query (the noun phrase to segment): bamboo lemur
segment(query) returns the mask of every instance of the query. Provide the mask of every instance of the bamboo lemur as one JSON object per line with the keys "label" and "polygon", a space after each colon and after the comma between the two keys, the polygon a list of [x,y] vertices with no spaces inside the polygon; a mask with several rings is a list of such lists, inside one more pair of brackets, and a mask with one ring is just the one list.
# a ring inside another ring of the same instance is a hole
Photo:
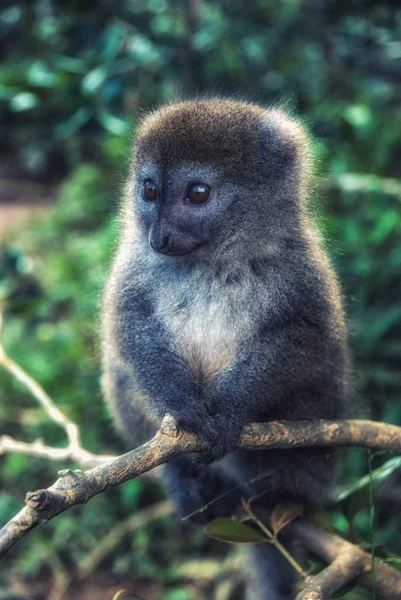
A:
{"label": "bamboo lemur", "polygon": [[[181,513],[188,514],[225,491],[262,473],[271,473],[235,494],[227,495],[211,506],[205,515],[232,514],[240,496],[263,494],[259,501],[266,506],[295,499],[307,505],[318,503],[333,479],[333,456],[324,450],[254,451],[234,450],[244,423],[288,419],[344,418],[347,408],[347,366],[346,333],[339,287],[310,216],[307,205],[311,164],[309,142],[303,127],[280,109],[267,110],[253,104],[219,99],[173,103],[149,115],[140,125],[132,159],[132,169],[123,204],[121,241],[107,286],[104,313],[104,390],[115,416],[133,445],[144,442],[155,432],[166,411],[173,415],[181,428],[194,431],[207,443],[199,462],[204,466],[194,471],[188,458],[173,461],[164,468],[164,483]],[[269,544],[252,547],[250,598],[275,600],[293,597],[285,586],[293,577]]]}

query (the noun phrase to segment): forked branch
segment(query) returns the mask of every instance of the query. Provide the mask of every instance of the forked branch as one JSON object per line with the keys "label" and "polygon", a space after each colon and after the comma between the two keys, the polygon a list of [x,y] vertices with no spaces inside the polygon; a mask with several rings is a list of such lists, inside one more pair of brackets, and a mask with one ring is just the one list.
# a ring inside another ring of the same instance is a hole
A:
{"label": "forked branch", "polygon": [[[120,484],[152,469],[178,456],[202,451],[202,443],[194,434],[186,432],[178,432],[174,419],[167,414],[161,427],[153,439],[136,449],[85,472],[68,470],[59,471],[59,479],[49,488],[27,493],[25,501],[26,506],[0,530],[0,557],[4,555],[18,540],[38,525],[42,525],[75,504],[85,503],[91,498],[109,488]],[[284,449],[315,446],[323,447],[342,446],[358,446],[367,448],[380,449],[401,453],[401,427],[360,420],[328,421],[322,420],[306,422],[275,422],[264,424],[253,424],[245,427],[239,442],[238,447],[250,450],[261,449]]]}
{"label": "forked branch", "polygon": [[[372,578],[371,574],[372,560],[371,556],[360,548],[336,535],[326,532],[307,521],[297,520],[291,526],[291,535],[300,542],[302,546],[306,548],[330,564],[318,574],[314,576],[308,576],[305,580],[306,587],[298,595],[296,600],[328,600],[332,594],[347,584],[354,581],[359,586],[372,590]],[[401,572],[390,567],[381,560],[375,559],[375,587],[377,598],[382,598],[386,600],[399,600],[401,596]]]}

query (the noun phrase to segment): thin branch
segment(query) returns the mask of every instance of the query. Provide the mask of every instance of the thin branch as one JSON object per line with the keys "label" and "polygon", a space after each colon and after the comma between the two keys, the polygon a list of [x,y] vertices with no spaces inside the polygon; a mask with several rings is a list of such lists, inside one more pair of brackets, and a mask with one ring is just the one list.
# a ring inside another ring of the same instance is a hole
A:
{"label": "thin branch", "polygon": [[398,178],[387,178],[371,174],[347,173],[343,173],[343,174],[333,177],[324,182],[322,186],[323,190],[339,189],[344,191],[369,193],[374,192],[381,192],[397,198],[401,200],[401,184]]}
{"label": "thin branch", "polygon": [[131,516],[120,523],[115,527],[105,536],[104,535],[99,543],[82,561],[79,565],[76,577],[80,580],[86,579],[97,569],[100,564],[121,542],[126,535],[146,526],[150,523],[156,520],[172,514],[174,509],[170,501],[166,500],[150,506]]}
{"label": "thin branch", "polygon": [[[14,361],[6,354],[4,347],[0,343],[0,365],[25,387],[38,402],[53,421],[61,426],[65,431],[67,435],[72,453],[78,453],[82,450],[80,442],[80,437],[79,430],[76,424],[71,421],[59,410],[50,397],[40,385]],[[1,316],[0,318],[0,328],[1,326]]]}
{"label": "thin branch", "polygon": [[[0,530],[0,557],[4,555],[18,540],[38,525],[45,523],[74,504],[85,503],[91,498],[109,488],[120,484],[154,468],[180,455],[199,452],[204,448],[202,442],[193,433],[177,431],[176,424],[171,415],[166,415],[161,427],[153,439],[141,446],[111,461],[98,466],[86,472],[66,470],[59,472],[60,477],[50,488],[28,493],[26,497],[26,506]],[[286,449],[300,447],[357,446],[401,452],[401,427],[361,420],[287,422],[283,421],[264,424],[253,424],[245,427],[237,447],[250,450],[261,449]]]}
{"label": "thin branch", "polygon": [[251,505],[251,501],[243,501],[243,507],[248,516],[260,529],[264,533],[271,544],[275,546],[277,550],[281,553],[284,558],[301,577],[306,578],[307,574],[300,565],[297,561],[287,550],[279,540],[277,536],[269,529],[265,523],[259,519],[252,509]]}
{"label": "thin branch", "polygon": [[59,471],[59,479],[49,488],[27,493],[25,501],[26,506],[0,530],[0,558],[4,555],[18,540],[38,525],[42,525],[73,505],[85,503],[91,498],[109,488],[115,486],[146,472],[178,455],[198,451],[202,448],[201,444],[193,434],[178,434],[174,422],[171,418],[167,417],[159,431],[154,438],[142,446],[111,461],[102,464],[85,472],[68,470]]}
{"label": "thin branch", "polygon": [[109,461],[117,457],[112,455],[98,455],[90,453],[82,448],[73,450],[70,446],[63,448],[50,447],[46,445],[40,440],[30,443],[18,440],[6,435],[0,436],[0,455],[12,452],[28,455],[33,457],[37,457],[53,461],[75,462],[85,468],[92,468]]}
{"label": "thin branch", "polygon": [[[54,422],[63,428],[68,438],[68,446],[64,448],[56,448],[47,446],[40,440],[30,443],[20,441],[5,435],[0,436],[0,455],[10,452],[16,452],[32,456],[61,461],[73,461],[85,468],[93,468],[116,457],[109,455],[96,455],[84,449],[81,445],[79,427],[72,421],[58,408],[50,397],[35,379],[13,360],[8,355],[0,341],[0,365],[17,380],[34,397],[50,418]],[[3,317],[0,305],[0,334],[3,326]]]}
{"label": "thin branch", "polygon": [[[17,440],[7,435],[0,435],[0,456],[7,453],[12,452],[38,457],[53,461],[75,462],[86,469],[90,469],[117,458],[117,455],[100,455],[89,452],[81,445],[79,427],[65,415],[56,405],[40,384],[19,365],[8,356],[0,341],[0,365],[24,386],[45,411],[51,420],[63,428],[68,438],[68,445],[64,448],[58,448],[45,445],[42,441],[28,442]],[[158,481],[158,474],[156,469],[152,474],[147,474],[146,479],[153,481]],[[2,330],[3,320],[3,312],[0,304],[0,335]]]}
{"label": "thin branch", "polygon": [[[317,575],[306,577],[306,588],[298,594],[296,600],[327,600],[334,592],[350,582],[356,580],[356,585],[372,589],[371,562],[371,555],[365,552],[360,548],[334,534],[329,533],[315,526],[306,520],[298,520],[289,526],[289,533],[306,548],[327,562],[330,565]],[[375,564],[375,584],[378,597],[388,600],[399,600],[401,596],[401,572],[390,567],[377,558]]]}
{"label": "thin branch", "polygon": [[[96,456],[81,447],[79,430],[76,424],[68,419],[36,381],[8,356],[0,343],[0,364],[32,394],[53,421],[63,427],[68,439],[68,446],[64,448],[55,448],[44,445],[40,440],[30,443],[16,440],[6,435],[0,436],[0,455],[11,451],[53,460],[71,460],[91,469],[86,472],[66,470],[59,472],[59,478],[51,488],[27,493],[26,506],[8,523],[0,531],[0,557],[4,555],[18,540],[38,525],[45,523],[74,504],[85,503],[92,497],[107,489],[153,469],[176,456],[202,451],[202,443],[194,434],[178,431],[172,416],[166,415],[158,434],[146,444],[120,457]],[[360,446],[369,448],[401,452],[401,428],[389,425],[364,421],[349,420],[340,422],[325,421],[311,422],[277,422],[266,424],[255,424],[245,427],[238,446],[251,450],[261,448],[292,448],[310,446]],[[325,600],[346,583],[360,576],[358,581],[366,587],[372,587],[372,558],[359,548],[341,539],[321,531],[304,522],[294,523],[298,537],[304,537],[303,544],[330,562],[329,566],[316,576],[306,578],[307,588],[299,594],[297,600]],[[167,501],[132,517],[114,529],[79,567],[78,577],[84,578],[105,558],[127,532],[171,511],[171,505]],[[378,561],[375,582],[379,596],[382,592],[387,600],[394,600],[401,592],[401,574]],[[2,323],[0,310],[0,331]]]}

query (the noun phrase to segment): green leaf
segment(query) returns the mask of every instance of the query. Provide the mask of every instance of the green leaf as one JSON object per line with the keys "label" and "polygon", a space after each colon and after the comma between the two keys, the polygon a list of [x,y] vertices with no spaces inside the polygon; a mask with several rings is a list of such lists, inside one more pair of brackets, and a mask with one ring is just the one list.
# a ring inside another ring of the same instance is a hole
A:
{"label": "green leaf", "polygon": [[201,559],[197,556],[195,559],[180,561],[170,569],[170,576],[175,579],[180,579],[185,578],[186,580],[191,579],[195,581],[202,579],[207,580],[207,579],[211,580],[219,577],[221,570],[221,561],[217,558],[209,558]]}
{"label": "green leaf", "polygon": [[29,464],[29,457],[21,454],[10,454],[5,457],[4,465],[2,472],[2,476],[7,480],[15,482],[20,478],[27,469]]}
{"label": "green leaf", "polygon": [[124,36],[126,32],[125,26],[118,22],[114,22],[107,30],[106,41],[105,45],[102,51],[102,58],[104,62],[109,62],[115,59],[119,53],[124,43]]}
{"label": "green leaf", "polygon": [[87,66],[86,61],[79,59],[79,58],[61,55],[54,57],[53,63],[59,71],[63,71],[67,73],[78,74],[84,74],[87,70]]}
{"label": "green leaf", "polygon": [[97,116],[100,122],[104,127],[106,129],[113,134],[118,136],[125,135],[129,132],[129,127],[128,122],[111,114],[111,113],[105,110],[98,110]]}
{"label": "green leaf", "polygon": [[335,533],[335,528],[329,514],[324,508],[320,508],[313,511],[311,516],[314,523],[315,523],[320,527],[328,532]]}
{"label": "green leaf", "polygon": [[340,502],[346,499],[357,491],[369,486],[369,482],[371,477],[375,487],[384,483],[395,470],[401,467],[401,457],[394,457],[386,462],[371,473],[364,476],[357,481],[348,486],[344,486],[337,491],[335,495],[337,501]]}
{"label": "green leaf", "polygon": [[382,215],[375,228],[370,235],[370,239],[374,244],[378,244],[383,242],[389,235],[399,225],[400,219],[399,211],[394,209],[392,210],[386,210]]}
{"label": "green leaf", "polygon": [[7,86],[0,84],[0,100],[10,100],[20,92],[19,88]]}
{"label": "green leaf", "polygon": [[266,543],[268,540],[260,533],[251,527],[243,523],[239,522],[227,517],[218,517],[209,523],[206,528],[205,531],[208,536],[216,539],[230,543]]}
{"label": "green leaf", "polygon": [[55,73],[49,69],[45,62],[39,61],[34,61],[28,69],[26,73],[26,77],[28,82],[32,85],[38,87],[55,87],[60,84],[60,76]]}
{"label": "green leaf", "polygon": [[38,100],[35,94],[28,92],[20,92],[13,97],[10,102],[11,108],[14,112],[20,112],[34,108],[38,104]]}
{"label": "green leaf", "polygon": [[369,506],[369,486],[367,485],[350,495],[343,503],[343,512],[348,522],[351,529],[352,530],[353,525],[356,515],[362,510]]}
{"label": "green leaf", "polygon": [[400,571],[401,571],[401,557],[387,551],[387,555],[385,558],[385,562],[394,568]]}
{"label": "green leaf", "polygon": [[194,600],[194,596],[191,593],[191,592],[184,588],[177,588],[170,591],[164,596],[164,600]]}
{"label": "green leaf", "polygon": [[82,107],[77,111],[67,120],[59,124],[55,129],[56,134],[61,138],[66,138],[73,134],[86,124],[92,116],[92,112],[88,109],[84,107]]}
{"label": "green leaf", "polygon": [[0,12],[0,21],[8,25],[12,25],[18,22],[20,19],[22,15],[22,9],[17,6],[13,6],[9,8]]}
{"label": "green leaf", "polygon": [[271,518],[271,525],[274,535],[276,535],[287,525],[291,522],[297,517],[301,515],[303,511],[303,505],[292,504],[288,503],[289,504],[280,504],[275,506],[272,513]]}
{"label": "green leaf", "polygon": [[369,335],[369,340],[371,344],[375,341],[379,340],[393,328],[397,326],[401,321],[401,307],[396,305],[395,305],[386,312],[380,313],[380,318],[376,318],[376,320],[370,324]]}
{"label": "green leaf", "polygon": [[344,112],[344,119],[351,125],[356,129],[365,129],[369,127],[372,123],[372,115],[370,109],[365,105],[359,104],[361,105],[352,105],[347,108]]}
{"label": "green leaf", "polygon": [[84,94],[89,95],[94,95],[99,89],[103,84],[106,78],[106,71],[104,67],[97,67],[89,72],[82,80],[81,87]]}

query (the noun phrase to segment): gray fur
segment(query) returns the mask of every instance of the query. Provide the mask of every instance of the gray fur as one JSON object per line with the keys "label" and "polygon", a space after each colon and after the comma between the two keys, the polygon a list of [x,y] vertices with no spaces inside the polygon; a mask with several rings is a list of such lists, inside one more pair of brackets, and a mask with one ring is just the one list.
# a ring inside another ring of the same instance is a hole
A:
{"label": "gray fur", "polygon": [[[197,462],[203,469],[196,474],[186,458],[166,465],[164,481],[180,511],[188,514],[233,486],[259,476],[256,482],[210,506],[206,517],[232,513],[241,496],[262,494],[259,503],[268,508],[278,502],[295,500],[310,505],[323,501],[325,489],[333,482],[333,454],[319,450],[234,452],[243,424],[280,419],[342,418],[347,412],[347,361],[346,336],[341,299],[336,279],[307,210],[310,161],[309,143],[302,127],[279,110],[268,111],[253,105],[222,100],[208,100],[170,105],[149,116],[140,128],[122,214],[122,237],[107,287],[104,314],[104,390],[113,411],[132,444],[148,440],[166,412],[172,413],[181,427],[194,431],[206,441],[207,449]],[[273,590],[270,597],[284,600],[283,584],[290,579],[283,569],[263,569],[259,564],[268,551],[255,551],[256,588]],[[207,204],[193,207],[184,200],[188,184],[201,183],[212,188]],[[141,194],[144,180],[151,178],[160,193],[157,202],[145,201]],[[167,248],[154,253],[149,244],[157,248],[167,239]],[[267,598],[262,591],[257,598]]]}

